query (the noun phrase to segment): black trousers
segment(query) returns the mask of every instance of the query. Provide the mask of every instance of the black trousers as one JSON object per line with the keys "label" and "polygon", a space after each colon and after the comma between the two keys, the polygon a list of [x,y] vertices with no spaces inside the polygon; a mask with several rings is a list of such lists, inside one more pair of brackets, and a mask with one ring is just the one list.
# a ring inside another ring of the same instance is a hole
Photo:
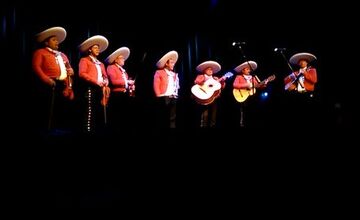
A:
{"label": "black trousers", "polygon": [[200,108],[200,127],[202,128],[206,128],[210,127],[211,128],[215,128],[217,119],[217,106],[216,99],[214,102],[208,105],[201,105]]}
{"label": "black trousers", "polygon": [[176,128],[176,122],[177,116],[176,118],[177,110],[177,99],[172,97],[166,96],[162,97],[158,97],[157,100],[157,122],[156,126],[162,128]]}
{"label": "black trousers", "polygon": [[109,112],[108,123],[112,131],[122,131],[133,128],[135,126],[135,122],[136,120],[134,118],[135,116],[133,107],[132,102],[133,97],[129,97],[129,96],[128,92],[112,92],[110,96],[109,103]]}
{"label": "black trousers", "polygon": [[102,132],[106,128],[107,124],[108,111],[107,106],[103,106],[101,103],[102,95],[102,88],[98,86],[94,86],[90,85],[92,86],[87,86],[85,91],[82,92],[84,92],[82,105],[84,110],[83,117],[83,130],[87,133],[91,133]]}
{"label": "black trousers", "polygon": [[64,84],[62,81],[56,81],[56,85],[54,88],[43,84],[39,82],[34,92],[34,97],[33,101],[29,104],[28,108],[32,110],[29,116],[28,120],[30,121],[32,129],[38,131],[51,131],[56,130],[69,131],[74,130],[76,126],[75,123],[76,118],[75,113],[75,102],[67,99],[63,96]]}

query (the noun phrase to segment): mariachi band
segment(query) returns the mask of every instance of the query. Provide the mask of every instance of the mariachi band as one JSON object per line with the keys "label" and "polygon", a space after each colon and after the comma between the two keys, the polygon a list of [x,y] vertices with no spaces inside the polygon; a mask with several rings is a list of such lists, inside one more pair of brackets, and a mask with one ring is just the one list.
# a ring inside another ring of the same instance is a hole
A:
{"label": "mariachi band", "polygon": [[[61,27],[53,27],[36,34],[36,40],[41,47],[34,52],[32,63],[33,69],[44,87],[43,108],[42,116],[47,119],[47,128],[51,129],[58,126],[64,121],[55,118],[65,118],[61,114],[66,111],[59,110],[59,105],[66,109],[66,105],[77,97],[82,100],[82,126],[84,131],[91,133],[109,126],[115,130],[120,127],[133,123],[133,112],[127,108],[131,103],[136,91],[136,77],[131,77],[126,69],[125,64],[130,55],[130,49],[126,47],[121,47],[111,53],[103,62],[98,59],[99,54],[105,51],[110,43],[103,35],[95,35],[82,42],[78,47],[79,51],[82,56],[79,62],[78,76],[80,89],[75,94],[73,88],[74,71],[67,56],[59,50],[59,45],[66,39],[66,30]],[[206,60],[195,67],[198,73],[191,88],[191,96],[199,107],[199,127],[215,127],[216,123],[217,101],[222,91],[226,86],[226,80],[234,75],[231,71],[221,76],[216,75],[221,71],[221,65],[215,60]],[[180,85],[179,74],[174,70],[179,56],[177,51],[172,50],[163,55],[156,64],[157,69],[154,74],[153,83],[153,93],[157,101],[159,125],[165,128],[176,128],[176,108]],[[302,111],[308,97],[312,97],[317,81],[317,71],[310,64],[317,59],[313,54],[305,52],[293,54],[289,60],[290,64],[298,67],[283,79],[284,89],[288,94],[294,94],[293,104],[297,106],[295,110]],[[258,65],[255,61],[247,60],[233,69],[236,75],[232,85],[233,95],[240,107],[239,127],[244,127],[244,116],[247,104],[256,91],[266,88],[269,83],[276,79],[274,74],[261,81],[253,72],[257,69]]]}

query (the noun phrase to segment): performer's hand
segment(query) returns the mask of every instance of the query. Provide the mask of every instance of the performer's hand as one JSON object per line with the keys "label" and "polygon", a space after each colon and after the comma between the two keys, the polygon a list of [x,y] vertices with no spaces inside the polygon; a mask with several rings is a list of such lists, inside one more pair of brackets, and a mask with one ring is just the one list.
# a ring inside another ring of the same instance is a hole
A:
{"label": "performer's hand", "polygon": [[134,80],[128,80],[128,84],[131,85],[135,84],[134,83]]}
{"label": "performer's hand", "polygon": [[48,84],[52,87],[55,87],[56,85],[56,84],[55,80],[51,79],[50,78],[50,83]]}
{"label": "performer's hand", "polygon": [[74,71],[71,67],[66,69],[67,73],[69,76],[73,76],[74,75]]}
{"label": "performer's hand", "polygon": [[101,87],[107,86],[109,82],[107,79],[105,79],[101,82],[98,82],[98,85]]}
{"label": "performer's hand", "polygon": [[290,76],[290,78],[292,81],[296,79],[296,77],[295,73],[292,73]]}

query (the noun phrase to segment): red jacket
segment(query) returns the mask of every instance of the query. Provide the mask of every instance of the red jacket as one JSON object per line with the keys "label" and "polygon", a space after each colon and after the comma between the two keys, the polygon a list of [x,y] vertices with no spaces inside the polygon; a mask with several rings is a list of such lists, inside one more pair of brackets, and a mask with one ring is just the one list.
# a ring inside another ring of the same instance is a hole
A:
{"label": "red jacket", "polygon": [[[107,73],[112,86],[112,91],[117,92],[125,92],[126,90],[125,85],[125,81],[122,76],[123,73],[119,67],[115,64],[112,64],[107,67]],[[125,71],[126,79],[128,79],[128,75]]]}
{"label": "red jacket", "polygon": [[[165,93],[167,89],[168,83],[168,76],[166,71],[164,70],[166,69],[162,69],[156,71],[154,76],[153,87],[156,97],[159,97]],[[177,77],[177,72],[175,76]]]}
{"label": "red jacket", "polygon": [[[317,82],[317,73],[315,68],[308,67],[310,68],[305,69],[307,70],[303,73],[304,77],[304,86],[307,92],[308,91],[314,91],[315,87],[315,83]],[[295,71],[294,75],[293,73],[284,78],[284,83],[286,86],[289,82],[290,83],[295,80],[299,73],[299,71]],[[295,90],[297,87],[297,83],[292,83],[290,87],[287,89],[290,91]]]}
{"label": "red jacket", "polygon": [[[97,76],[98,73],[96,67],[96,65],[89,56],[88,57],[84,57],[80,59],[79,66],[79,77],[83,79],[92,84],[97,85],[98,75]],[[105,67],[103,63],[101,63],[101,69],[104,79],[108,78],[107,77]]]}
{"label": "red jacket", "polygon": [[[243,74],[239,74],[241,75],[237,75],[233,83],[233,87],[236,89],[249,89],[249,84],[244,77]],[[252,77],[252,82],[254,85],[255,88],[259,83],[259,81],[257,76],[253,76],[255,77]]]}
{"label": "red jacket", "polygon": [[[41,48],[41,49],[36,50],[33,55],[32,64],[33,69],[35,73],[39,76],[42,81],[47,84],[51,84],[51,80],[54,80],[59,77],[61,72],[60,67],[57,63],[55,58],[55,54],[51,52],[45,48]],[[67,57],[65,54],[61,53],[61,55],[65,63],[67,63],[70,65]]]}

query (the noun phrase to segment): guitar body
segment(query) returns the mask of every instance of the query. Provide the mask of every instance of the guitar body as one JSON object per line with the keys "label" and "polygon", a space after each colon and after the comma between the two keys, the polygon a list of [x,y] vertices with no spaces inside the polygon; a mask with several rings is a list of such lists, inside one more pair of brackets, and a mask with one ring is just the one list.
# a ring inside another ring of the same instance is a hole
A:
{"label": "guitar body", "polygon": [[210,104],[220,95],[221,89],[221,84],[217,81],[213,79],[209,79],[202,85],[194,85],[191,89],[191,91],[197,103],[204,105],[206,105]]}
{"label": "guitar body", "polygon": [[229,72],[228,72],[218,80],[211,78],[205,81],[203,85],[201,85],[195,84],[191,89],[192,94],[195,100],[198,104],[205,105],[211,104],[220,94],[221,92],[221,85],[220,80],[224,79],[224,80],[233,76],[233,73]]}
{"label": "guitar body", "polygon": [[257,89],[233,89],[233,94],[236,100],[236,101],[240,102],[244,102],[248,97],[254,94],[255,94],[256,90]]}
{"label": "guitar body", "polygon": [[248,97],[255,94],[256,93],[256,89],[269,82],[273,81],[275,79],[275,75],[271,75],[266,79],[260,82],[256,87],[256,88],[248,89],[233,89],[233,96],[235,97],[236,101],[240,102],[244,102]]}

